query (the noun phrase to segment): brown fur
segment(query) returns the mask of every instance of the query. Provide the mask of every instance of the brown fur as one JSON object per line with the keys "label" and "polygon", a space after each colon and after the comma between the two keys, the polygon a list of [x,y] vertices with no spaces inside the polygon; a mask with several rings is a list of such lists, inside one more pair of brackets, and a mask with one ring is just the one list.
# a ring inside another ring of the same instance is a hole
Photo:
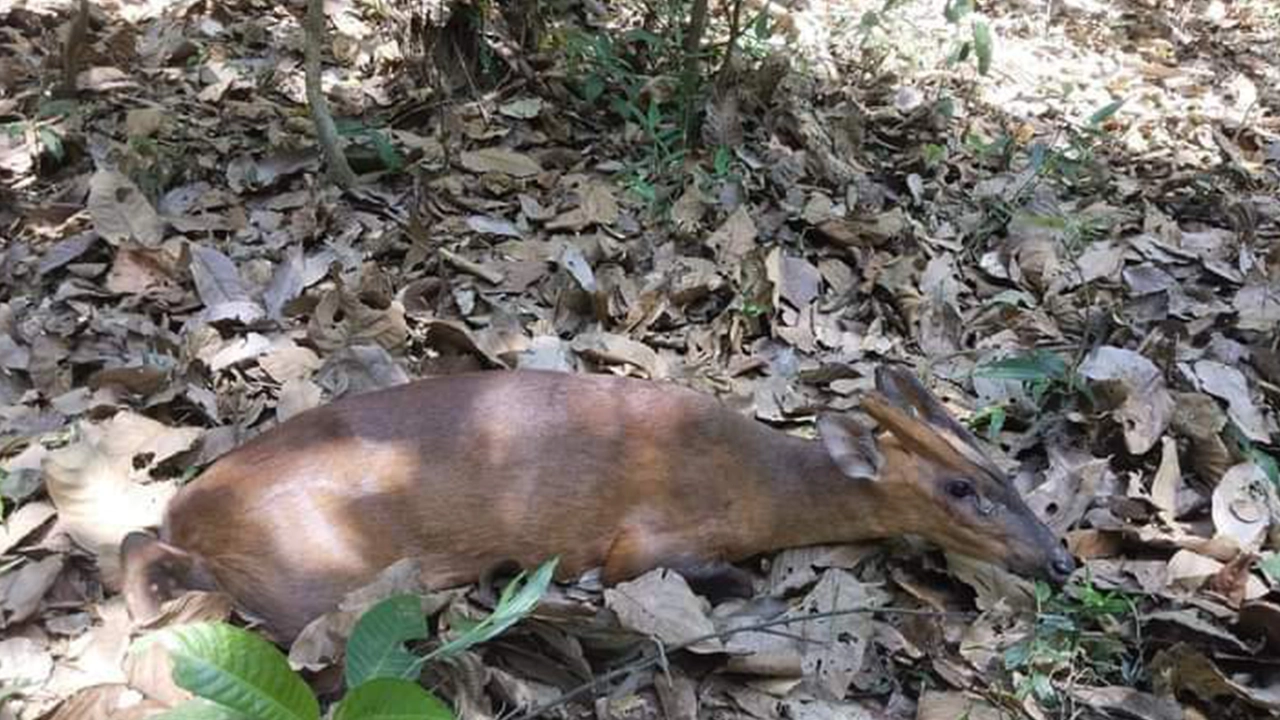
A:
{"label": "brown fur", "polygon": [[948,473],[973,474],[970,464],[940,441],[923,450],[889,435],[872,444],[884,458],[884,470],[878,479],[852,479],[839,471],[822,443],[792,437],[726,409],[713,398],[669,385],[610,377],[523,371],[481,373],[431,379],[345,399],[297,416],[221,458],[171,502],[159,541],[133,540],[130,607],[144,613],[153,604],[137,596],[167,590],[145,566],[167,556],[173,570],[206,573],[281,640],[291,639],[311,619],[337,605],[343,594],[369,581],[375,573],[403,557],[417,557],[435,588],[475,581],[488,567],[510,558],[529,568],[558,554],[562,579],[602,565],[606,582],[625,579],[654,567],[739,559],[778,548],[918,533],[959,550],[1035,572],[1062,550],[1022,504],[1029,534],[973,530],[937,497],[937,478]]}

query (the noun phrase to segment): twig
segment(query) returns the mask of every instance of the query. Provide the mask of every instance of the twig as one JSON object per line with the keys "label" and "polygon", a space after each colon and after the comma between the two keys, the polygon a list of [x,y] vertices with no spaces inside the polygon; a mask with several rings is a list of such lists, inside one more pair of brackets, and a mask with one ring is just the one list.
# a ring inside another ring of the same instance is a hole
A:
{"label": "twig", "polygon": [[438,253],[444,260],[462,271],[476,276],[494,285],[499,285],[506,277],[500,272],[486,268],[455,253],[445,248],[439,248]]}
{"label": "twig", "polygon": [[977,614],[972,612],[954,612],[907,608],[879,607],[861,607],[771,620],[747,626],[732,628],[689,639],[668,647],[659,644],[659,651],[610,671],[516,717],[510,720],[529,720],[592,691],[601,684],[665,662],[669,655],[694,645],[716,639],[724,639],[740,633],[761,631],[772,627],[821,619],[860,614],[891,614],[936,617],[961,617],[967,619]]}
{"label": "twig", "polygon": [[304,48],[305,91],[311,116],[316,129],[317,139],[322,149],[330,179],[344,190],[350,189],[356,185],[357,179],[342,150],[337,130],[323,93],[321,71],[321,56],[325,27],[324,0],[308,0],[305,19]]}

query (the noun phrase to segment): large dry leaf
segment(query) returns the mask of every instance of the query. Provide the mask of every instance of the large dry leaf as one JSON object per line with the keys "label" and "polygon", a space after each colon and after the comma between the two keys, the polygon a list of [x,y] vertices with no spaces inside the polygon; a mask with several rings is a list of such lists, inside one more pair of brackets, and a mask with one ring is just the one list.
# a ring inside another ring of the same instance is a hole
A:
{"label": "large dry leaf", "polygon": [[[683,577],[669,570],[659,569],[644,574],[634,580],[618,584],[604,592],[605,605],[617,615],[622,627],[660,640],[667,645],[673,645],[714,634],[715,628],[705,611],[704,602],[693,593]],[[689,646],[688,651],[699,653],[711,653],[724,651],[719,639],[711,638]]]}
{"label": "large dry leaf", "polygon": [[1182,709],[1176,698],[1168,696],[1161,697],[1124,686],[1110,686],[1108,687],[1075,687],[1070,690],[1072,697],[1078,702],[1100,711],[1126,717],[1144,720],[1183,720],[1184,716]]}
{"label": "large dry leaf", "polygon": [[921,696],[915,717],[918,720],[958,720],[962,717],[966,720],[1009,720],[1009,714],[984,700],[980,695],[961,692],[949,692],[928,690]]}
{"label": "large dry leaf", "polygon": [[32,533],[54,517],[56,512],[54,507],[49,503],[41,501],[26,502],[11,513],[0,526],[0,555],[5,555]]}
{"label": "large dry leaf", "polygon": [[[862,669],[865,655],[870,646],[874,632],[871,613],[854,613],[847,615],[826,617],[798,622],[787,626],[784,630],[797,640],[806,676],[811,677],[833,697],[843,697],[854,678]],[[861,608],[869,608],[883,604],[884,599],[873,593],[850,573],[842,570],[832,570],[825,573],[817,585],[787,617],[796,617]]]}
{"label": "large dry leaf", "polygon": [[589,181],[580,191],[580,201],[578,206],[558,216],[545,225],[549,230],[560,230],[581,231],[589,227],[597,225],[609,226],[618,221],[619,209],[611,186],[599,181]]}
{"label": "large dry leaf", "polygon": [[1160,685],[1174,692],[1190,692],[1207,702],[1221,701],[1223,696],[1238,698],[1256,707],[1273,713],[1280,712],[1280,677],[1275,670],[1256,663],[1249,663],[1251,667],[1228,674],[1198,649],[1186,644],[1178,644],[1168,649],[1157,652],[1150,664],[1151,675],[1160,680]]}
{"label": "large dry leaf", "polygon": [[126,242],[118,247],[105,283],[106,289],[112,293],[142,295],[167,295],[180,291],[175,257],[164,247],[149,248]]}
{"label": "large dry leaf", "polygon": [[291,338],[281,337],[276,340],[270,350],[259,358],[259,364],[276,382],[283,383],[293,380],[310,378],[322,364],[320,357],[311,349],[297,345]]}
{"label": "large dry leaf", "polygon": [[735,265],[752,250],[756,247],[758,231],[754,221],[745,204],[736,209],[715,232],[706,240],[706,244],[715,250],[719,261],[731,266]]}
{"label": "large dry leaf", "polygon": [[59,515],[59,523],[78,544],[96,554],[108,578],[118,567],[118,546],[126,533],[159,524],[164,507],[176,488],[170,481],[138,485],[156,464],[190,448],[203,431],[190,427],[171,427],[132,412],[122,412],[100,425],[81,423],[79,439],[49,454],[43,465],[47,489]]}
{"label": "large dry leaf", "polygon": [[126,678],[122,665],[131,637],[132,624],[122,596],[116,596],[96,606],[101,621],[70,645],[66,657],[61,659],[50,678],[49,687],[60,696],[67,696],[78,690],[100,684],[125,682]]}
{"label": "large dry leaf", "polygon": [[1268,284],[1254,284],[1243,287],[1237,292],[1232,302],[1237,314],[1237,326],[1242,329],[1266,333],[1273,332],[1280,324],[1280,283],[1275,282]]}
{"label": "large dry leaf", "polygon": [[324,294],[312,315],[308,327],[308,335],[320,350],[330,352],[346,347],[374,344],[391,351],[395,351],[403,347],[408,338],[408,329],[403,305],[395,301],[383,308],[374,307],[363,302],[357,294],[341,288],[336,288]]}
{"label": "large dry leaf", "polygon": [[784,255],[780,248],[774,248],[766,258],[765,264],[767,277],[773,287],[773,304],[776,309],[782,307],[778,300],[785,300],[793,308],[799,310],[806,308],[819,294],[822,278],[816,267],[804,259]]}
{"label": "large dry leaf", "polygon": [[612,363],[626,363],[640,368],[652,379],[665,377],[665,365],[655,351],[644,344],[623,336],[605,332],[581,333],[570,344],[574,351],[597,362]]}
{"label": "large dry leaf", "polygon": [[1205,392],[1226,401],[1228,405],[1228,415],[1248,438],[1256,442],[1267,443],[1270,439],[1270,433],[1263,415],[1254,404],[1250,396],[1247,381],[1243,373],[1239,370],[1223,363],[1210,360],[1199,360],[1194,365],[1195,373]]}
{"label": "large dry leaf", "polygon": [[1114,393],[1121,398],[1119,407],[1114,410],[1114,415],[1121,424],[1127,448],[1132,455],[1143,455],[1153,447],[1170,423],[1174,411],[1173,400],[1165,384],[1163,374],[1150,360],[1135,351],[1111,346],[1101,346],[1092,351],[1081,364],[1079,370],[1082,376]]}
{"label": "large dry leaf", "polygon": [[64,566],[64,559],[62,555],[50,555],[42,560],[25,564],[19,570],[8,572],[0,581],[0,627],[19,624],[31,618],[39,607],[43,597],[57,579]]}
{"label": "large dry leaf", "polygon": [[540,165],[531,156],[502,148],[495,147],[463,152],[458,158],[465,169],[478,173],[499,173],[519,178],[530,177],[542,172]]}
{"label": "large dry leaf", "polygon": [[127,177],[115,170],[99,169],[90,180],[88,208],[98,234],[111,243],[117,245],[130,240],[150,247],[158,246],[163,241],[163,222],[140,189]]}
{"label": "large dry leaf", "polygon": [[246,289],[233,262],[225,255],[216,249],[200,243],[191,243],[189,247],[191,256],[190,270],[199,296],[207,309],[203,319],[207,322],[231,319],[247,324],[261,319],[265,314],[263,307],[254,300]]}

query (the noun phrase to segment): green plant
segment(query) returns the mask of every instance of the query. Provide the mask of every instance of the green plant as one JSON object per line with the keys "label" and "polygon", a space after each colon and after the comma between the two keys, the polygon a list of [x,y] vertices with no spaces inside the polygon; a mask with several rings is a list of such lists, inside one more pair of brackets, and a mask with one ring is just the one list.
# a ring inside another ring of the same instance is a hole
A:
{"label": "green plant", "polygon": [[1227,437],[1234,442],[1239,452],[1249,461],[1259,466],[1273,485],[1280,489],[1280,463],[1276,458],[1255,445],[1234,423],[1229,423],[1227,427]]}
{"label": "green plant", "polygon": [[1133,599],[1123,593],[1100,591],[1087,579],[1055,595],[1048,585],[1038,581],[1035,591],[1036,618],[1030,634],[1004,651],[1004,668],[1013,674],[1016,695],[1021,699],[1031,694],[1048,707],[1060,705],[1059,685],[1089,683],[1134,685],[1142,680],[1143,670],[1140,653],[1131,653],[1123,638],[1123,626],[1126,616],[1136,617],[1133,626],[1137,632],[1136,605]]}
{"label": "green plant", "polygon": [[1033,400],[1038,406],[1043,406],[1050,397],[1057,395],[1069,397],[1077,392],[1088,393],[1087,388],[1082,380],[1067,364],[1063,357],[1051,350],[1035,349],[1028,352],[1014,355],[980,365],[972,374],[977,377],[1015,381],[1027,384]]}
{"label": "green plant", "polygon": [[[451,709],[415,681],[426,663],[433,660],[446,661],[473,646],[493,638],[530,613],[548,588],[558,561],[554,559],[541,565],[530,577],[522,573],[505,587],[492,614],[466,628],[460,635],[423,656],[406,649],[405,642],[428,639],[429,633],[416,595],[396,595],[377,604],[360,617],[348,642],[346,677],[347,692],[332,711],[336,720],[447,720],[454,717]],[[145,637],[134,646],[134,653],[158,642],[166,648],[172,660],[174,682],[197,697],[161,715],[165,720],[216,718],[226,720],[317,720],[321,717],[318,699],[300,676],[291,670],[282,651],[256,634],[226,623],[205,622],[167,628]]]}
{"label": "green plant", "polygon": [[976,429],[984,425],[988,428],[986,433],[988,440],[994,441],[1002,430],[1006,419],[1006,411],[1004,407],[997,405],[992,405],[983,408],[973,415],[968,422],[971,428]]}

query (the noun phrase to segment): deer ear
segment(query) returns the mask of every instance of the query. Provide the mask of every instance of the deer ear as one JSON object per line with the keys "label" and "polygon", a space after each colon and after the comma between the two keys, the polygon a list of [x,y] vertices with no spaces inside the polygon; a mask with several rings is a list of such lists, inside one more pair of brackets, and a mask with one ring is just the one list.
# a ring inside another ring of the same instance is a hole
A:
{"label": "deer ear", "polygon": [[883,463],[883,458],[876,444],[873,431],[850,418],[828,413],[818,416],[817,427],[821,441],[833,461],[843,474],[853,479],[868,480],[878,480]]}

